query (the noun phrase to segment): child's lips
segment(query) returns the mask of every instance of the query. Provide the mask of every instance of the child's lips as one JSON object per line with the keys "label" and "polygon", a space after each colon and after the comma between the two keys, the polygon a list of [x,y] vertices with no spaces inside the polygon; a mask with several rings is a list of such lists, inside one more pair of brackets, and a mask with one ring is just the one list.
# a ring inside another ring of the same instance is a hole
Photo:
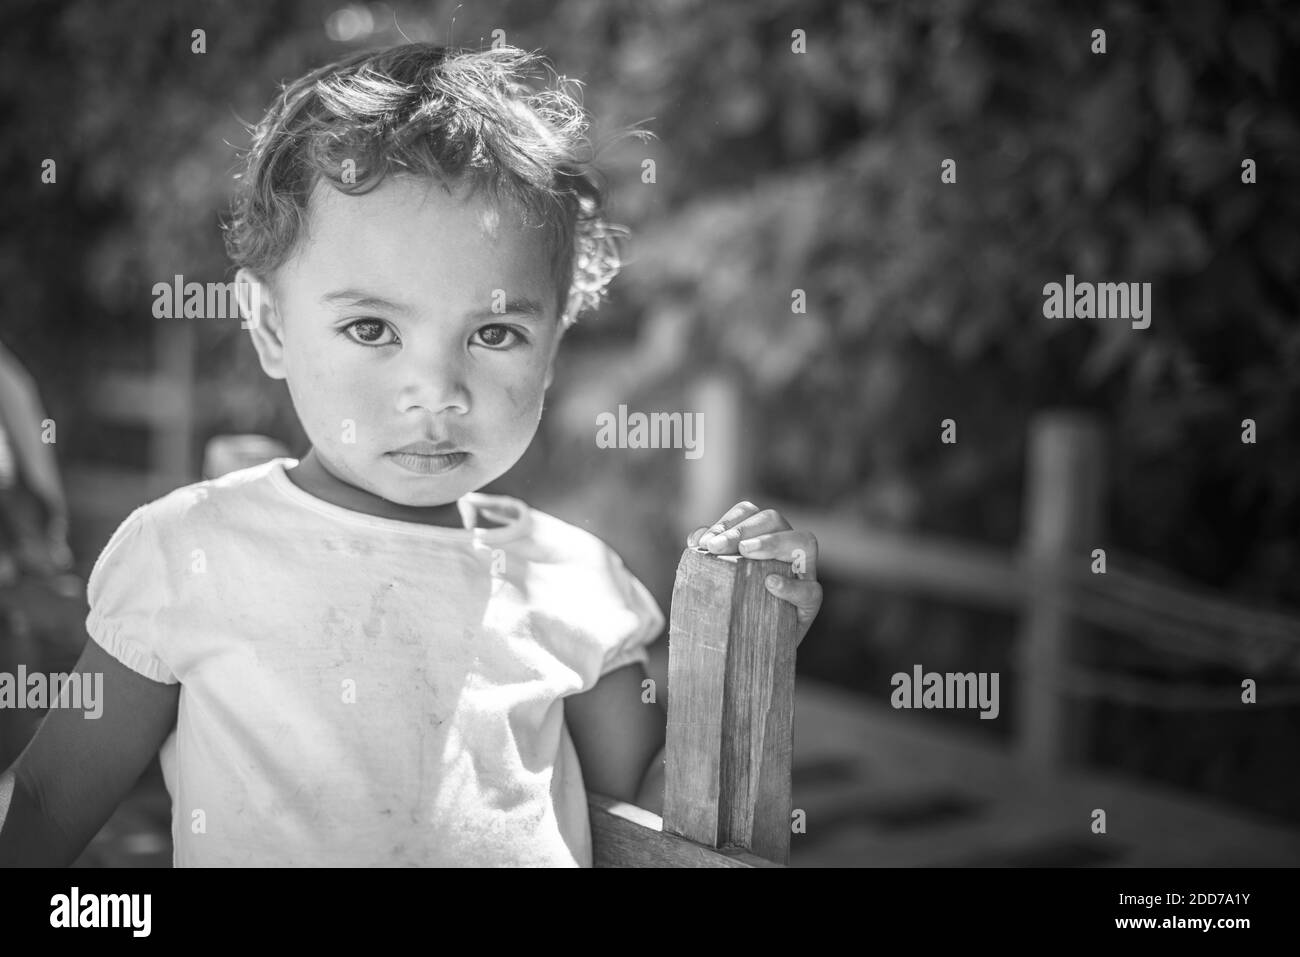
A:
{"label": "child's lips", "polygon": [[443,455],[456,453],[461,451],[456,444],[449,441],[420,440],[401,447],[389,454],[434,455]]}
{"label": "child's lips", "polygon": [[387,453],[387,457],[405,470],[419,474],[430,475],[448,472],[458,467],[469,457],[469,453],[461,451],[436,454],[416,453],[400,450]]}

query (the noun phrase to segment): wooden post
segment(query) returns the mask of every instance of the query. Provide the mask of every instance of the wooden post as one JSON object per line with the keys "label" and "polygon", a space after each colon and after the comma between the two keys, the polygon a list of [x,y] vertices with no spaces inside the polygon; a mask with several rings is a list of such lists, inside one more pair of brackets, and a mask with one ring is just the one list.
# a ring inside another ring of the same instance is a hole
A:
{"label": "wooden post", "polygon": [[783,864],[788,862],[791,820],[791,778],[796,615],[793,606],[774,597],[763,584],[768,573],[792,577],[789,563],[713,555],[701,549],[686,549],[679,565],[672,601],[669,638],[669,686],[663,830],[709,847],[745,849],[763,858]]}
{"label": "wooden post", "polygon": [[155,345],[157,364],[154,380],[166,398],[169,407],[149,410],[151,427],[150,468],[154,476],[162,478],[173,487],[185,484],[195,479],[194,444],[195,408],[194,397],[194,365],[195,331],[193,322],[172,320],[157,323],[155,329]]}
{"label": "wooden post", "polygon": [[1102,430],[1094,420],[1081,414],[1055,411],[1041,414],[1030,425],[1022,557],[1024,573],[1029,579],[1018,652],[1018,736],[1022,760],[1037,770],[1051,770],[1064,764],[1069,747],[1063,689],[1076,627],[1069,612],[1068,581],[1072,565],[1088,566],[1091,550],[1101,543],[1105,467]]}
{"label": "wooden post", "polygon": [[684,460],[682,508],[678,530],[682,538],[699,526],[711,524],[745,497],[744,486],[753,473],[750,466],[753,439],[747,428],[747,412],[742,375],[737,371],[723,368],[711,370],[696,380],[688,391],[686,403],[687,414],[701,413],[703,429],[702,453],[699,458]]}

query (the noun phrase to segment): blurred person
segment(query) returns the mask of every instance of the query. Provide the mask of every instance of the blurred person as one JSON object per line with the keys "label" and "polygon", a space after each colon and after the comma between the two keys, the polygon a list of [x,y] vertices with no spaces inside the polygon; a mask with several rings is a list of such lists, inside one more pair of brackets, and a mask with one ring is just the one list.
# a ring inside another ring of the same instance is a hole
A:
{"label": "blurred person", "polygon": [[[52,444],[42,440],[48,421],[34,379],[11,352],[0,343],[0,675],[12,676],[70,665],[80,653],[85,640],[69,642],[68,635],[81,635],[80,620],[84,613],[82,582],[72,573],[73,555],[68,543],[68,508]],[[17,709],[0,688],[0,765],[13,761],[31,735],[40,710]]]}
{"label": "blurred person", "polygon": [[34,380],[7,348],[0,344],[0,550],[0,585],[12,584],[23,571],[48,577],[71,569],[73,557],[67,542],[68,508],[52,444],[41,440],[47,421]]}

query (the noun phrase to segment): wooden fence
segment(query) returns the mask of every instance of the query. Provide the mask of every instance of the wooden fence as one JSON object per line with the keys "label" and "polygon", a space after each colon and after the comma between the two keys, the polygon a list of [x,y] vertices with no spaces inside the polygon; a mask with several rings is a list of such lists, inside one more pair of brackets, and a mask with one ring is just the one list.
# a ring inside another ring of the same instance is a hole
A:
{"label": "wooden fence", "polygon": [[[814,510],[798,504],[764,499],[762,504],[779,509],[793,527],[812,531],[819,542],[819,570],[844,580],[1020,614],[1015,656],[1018,667],[1018,753],[1029,766],[1045,771],[1063,765],[1073,743],[1087,736],[1085,726],[1066,727],[1065,707],[1068,696],[1121,695],[1141,682],[1087,672],[1075,663],[1082,625],[1101,626],[1180,659],[1238,669],[1242,678],[1300,673],[1300,618],[1290,614],[1254,608],[1175,577],[1165,569],[1110,547],[1103,526],[1106,453],[1104,431],[1094,418],[1070,411],[1047,411],[1033,419],[1029,432],[1022,541],[1016,550],[1004,550],[942,537],[873,528],[855,515]],[[703,414],[707,437],[717,440],[686,473],[686,515],[712,514],[749,495],[745,488],[760,430],[746,419],[741,375],[721,371],[700,381],[687,405]],[[1225,687],[1220,706],[1239,706],[1241,688]],[[1158,703],[1158,689],[1148,686],[1127,698]],[[1105,551],[1105,572],[1095,571],[1094,548]],[[709,422],[730,423],[723,436]]]}

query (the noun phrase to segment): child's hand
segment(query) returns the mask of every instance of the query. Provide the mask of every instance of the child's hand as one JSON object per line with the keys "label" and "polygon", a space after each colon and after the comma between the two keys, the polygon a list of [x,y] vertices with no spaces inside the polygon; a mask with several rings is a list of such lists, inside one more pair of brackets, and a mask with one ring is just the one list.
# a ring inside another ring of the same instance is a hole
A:
{"label": "child's hand", "polygon": [[810,532],[794,531],[786,520],[774,509],[762,510],[748,501],[737,504],[712,526],[698,528],[688,536],[687,547],[703,547],[715,554],[735,554],[752,559],[774,559],[793,563],[798,581],[777,577],[775,587],[769,578],[768,588],[774,595],[793,604],[797,611],[798,631],[796,645],[802,641],[822,604],[822,589],[816,578],[817,541]]}

